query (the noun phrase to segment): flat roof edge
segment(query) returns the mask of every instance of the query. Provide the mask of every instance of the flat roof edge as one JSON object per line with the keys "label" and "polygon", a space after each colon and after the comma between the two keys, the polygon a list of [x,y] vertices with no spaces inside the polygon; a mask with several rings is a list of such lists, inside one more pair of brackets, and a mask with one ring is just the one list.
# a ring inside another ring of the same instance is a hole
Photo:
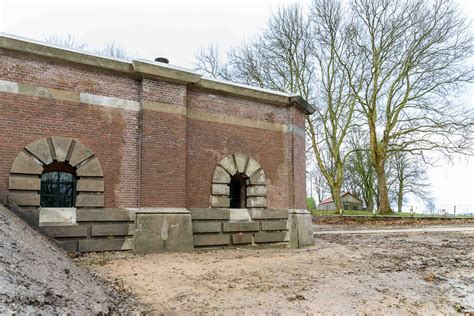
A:
{"label": "flat roof edge", "polygon": [[99,55],[76,49],[65,48],[41,42],[28,39],[13,35],[2,33],[0,33],[0,48],[23,52],[41,56],[73,62],[122,72],[131,72],[132,70],[131,64],[128,61]]}
{"label": "flat roof edge", "polygon": [[272,103],[276,103],[290,106],[295,105],[299,106],[306,114],[313,114],[316,109],[300,96],[294,95],[272,90],[259,88],[215,79],[203,78],[202,75],[190,70],[173,65],[161,64],[157,62],[141,59],[130,61],[112,57],[97,54],[77,49],[66,48],[10,34],[0,33],[0,48],[27,53],[35,55],[77,63],[130,74],[137,74],[143,77],[147,77],[158,78],[167,81],[189,84],[202,88]]}

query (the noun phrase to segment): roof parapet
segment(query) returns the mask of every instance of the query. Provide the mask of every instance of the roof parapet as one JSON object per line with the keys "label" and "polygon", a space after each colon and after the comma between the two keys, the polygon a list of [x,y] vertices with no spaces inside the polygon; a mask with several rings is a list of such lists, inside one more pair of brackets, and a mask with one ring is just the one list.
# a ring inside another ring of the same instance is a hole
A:
{"label": "roof parapet", "polygon": [[241,96],[272,103],[292,106],[295,105],[300,107],[306,114],[313,114],[316,109],[300,96],[267,89],[260,88],[214,79],[205,78],[200,74],[188,69],[176,66],[143,59],[139,59],[131,61],[97,54],[77,49],[65,48],[5,33],[0,33],[0,48],[41,56],[111,70],[129,74],[140,77],[161,79],[161,80],[185,84],[191,84],[200,88],[226,93],[237,96]]}

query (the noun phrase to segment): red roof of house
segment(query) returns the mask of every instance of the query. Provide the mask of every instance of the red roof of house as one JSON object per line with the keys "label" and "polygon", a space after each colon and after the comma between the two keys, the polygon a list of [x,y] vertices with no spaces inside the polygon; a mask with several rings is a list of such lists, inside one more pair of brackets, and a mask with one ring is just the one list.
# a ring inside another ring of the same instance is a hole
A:
{"label": "red roof of house", "polygon": [[[319,205],[332,203],[333,202],[333,198],[331,197],[329,197],[325,199],[320,202]],[[359,198],[349,192],[346,192],[341,195],[341,198],[348,194],[352,196],[358,200],[361,201]]]}

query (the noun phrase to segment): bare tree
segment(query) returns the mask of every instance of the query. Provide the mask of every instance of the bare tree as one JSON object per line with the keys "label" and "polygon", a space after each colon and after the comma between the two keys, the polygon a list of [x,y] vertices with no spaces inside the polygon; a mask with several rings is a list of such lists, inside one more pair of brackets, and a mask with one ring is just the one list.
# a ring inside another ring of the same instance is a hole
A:
{"label": "bare tree", "polygon": [[219,50],[218,46],[214,44],[210,44],[205,48],[201,47],[199,51],[195,53],[196,62],[195,65],[195,70],[200,73],[207,75],[213,78],[226,80],[231,81],[232,77],[228,69],[228,65],[222,61],[222,57]]}
{"label": "bare tree", "polygon": [[308,172],[311,183],[310,185],[312,193],[315,192],[317,196],[318,205],[324,198],[324,197],[330,194],[330,189],[328,187],[327,182],[323,175],[321,173],[319,169],[312,162],[312,168]]}
{"label": "bare tree", "polygon": [[[88,43],[86,42],[78,42],[74,36],[75,35],[67,34],[63,36],[53,35],[44,35],[45,42],[67,48],[81,49],[86,50]],[[97,49],[94,51],[95,53],[107,56],[129,60],[132,60],[135,56],[129,53],[126,49],[119,45],[114,42],[109,42],[101,49]]]}
{"label": "bare tree", "polygon": [[452,1],[436,0],[432,1],[418,0],[354,0],[351,19],[357,24],[355,43],[358,49],[354,51],[359,59],[358,69],[354,70],[341,54],[340,60],[345,66],[351,82],[352,91],[356,97],[369,128],[371,159],[377,175],[378,192],[381,212],[391,212],[385,169],[386,161],[391,156],[403,151],[422,156],[425,151],[436,150],[445,154],[464,152],[472,148],[474,119],[472,111],[464,108],[450,98],[462,84],[473,80],[473,66],[466,63],[473,53],[473,39],[466,20]]}
{"label": "bare tree", "polygon": [[346,143],[347,137],[353,125],[356,101],[349,85],[349,79],[343,66],[337,56],[344,56],[346,62],[345,66],[350,69],[354,60],[353,55],[348,54],[347,47],[349,47],[352,34],[350,25],[344,22],[343,17],[344,7],[339,3],[329,0],[314,0],[312,10],[312,19],[314,30],[313,34],[315,43],[313,53],[316,63],[317,72],[315,78],[317,95],[315,97],[316,113],[307,119],[308,131],[317,166],[326,179],[330,188],[332,197],[337,210],[341,210],[343,206],[341,198],[341,192],[344,180],[344,166],[349,152]]}
{"label": "bare tree", "polygon": [[88,46],[87,42],[78,42],[75,37],[71,34],[67,34],[63,36],[55,35],[49,34],[51,35],[43,35],[43,37],[46,43],[60,46],[66,48],[80,49],[84,49]]}
{"label": "bare tree", "polygon": [[101,49],[95,50],[95,53],[108,56],[127,60],[131,60],[136,57],[134,55],[129,53],[125,48],[120,45],[115,43],[116,42],[110,42],[105,44],[105,46]]}
{"label": "bare tree", "polygon": [[376,178],[375,171],[371,163],[371,157],[369,141],[368,141],[366,133],[362,131],[357,132],[352,134],[349,141],[351,150],[345,170],[346,173],[344,181],[347,182],[352,183],[353,190],[360,194],[360,196],[364,201],[365,206],[367,210],[373,212],[375,204],[378,198],[376,184]]}
{"label": "bare tree", "polygon": [[306,17],[301,7],[294,5],[282,8],[271,17],[265,30],[253,39],[245,41],[238,47],[228,52],[226,65],[221,64],[217,49],[212,46],[206,51],[201,50],[198,56],[198,68],[203,72],[219,78],[228,78],[241,83],[299,94],[311,103],[315,104],[318,112],[306,120],[313,158],[329,187],[337,209],[342,209],[341,192],[343,181],[343,166],[346,155],[343,151],[345,138],[350,128],[356,102],[349,87],[348,79],[335,51],[340,50],[339,54],[352,58],[347,52],[342,51],[344,42],[351,33],[341,21],[342,7],[333,5],[329,0],[316,1],[313,9],[314,13],[311,19]]}
{"label": "bare tree", "polygon": [[429,190],[430,184],[426,171],[420,160],[419,160],[405,152],[401,152],[391,157],[389,164],[393,166],[394,181],[390,187],[392,188],[391,193],[396,203],[398,212],[402,212],[403,204],[406,200],[406,196],[410,194],[419,198],[425,202],[425,204],[432,200]]}

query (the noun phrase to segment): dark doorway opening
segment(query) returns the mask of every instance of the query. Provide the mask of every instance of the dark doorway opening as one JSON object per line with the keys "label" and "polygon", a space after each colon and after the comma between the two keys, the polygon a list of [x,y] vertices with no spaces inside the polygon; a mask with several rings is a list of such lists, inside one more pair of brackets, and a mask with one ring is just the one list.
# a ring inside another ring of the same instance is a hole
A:
{"label": "dark doorway opening", "polygon": [[240,173],[236,173],[231,179],[230,184],[230,208],[246,208],[246,176]]}

